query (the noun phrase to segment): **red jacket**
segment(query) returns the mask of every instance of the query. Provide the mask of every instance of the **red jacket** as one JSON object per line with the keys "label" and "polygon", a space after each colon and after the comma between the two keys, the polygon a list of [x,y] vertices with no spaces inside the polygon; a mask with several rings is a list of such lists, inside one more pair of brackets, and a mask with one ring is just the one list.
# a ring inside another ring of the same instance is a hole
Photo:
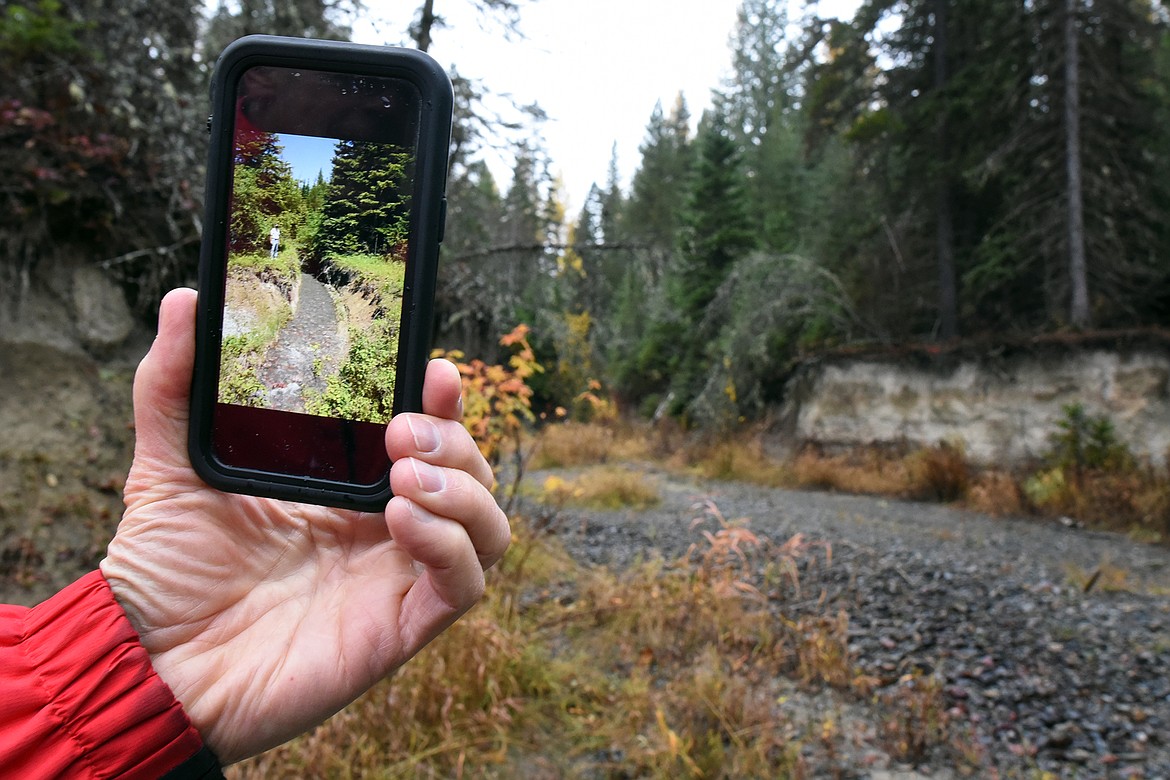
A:
{"label": "red jacket", "polygon": [[222,778],[218,766],[168,686],[157,676],[139,639],[100,572],[92,572],[33,609],[0,605],[0,777],[36,780],[43,778]]}

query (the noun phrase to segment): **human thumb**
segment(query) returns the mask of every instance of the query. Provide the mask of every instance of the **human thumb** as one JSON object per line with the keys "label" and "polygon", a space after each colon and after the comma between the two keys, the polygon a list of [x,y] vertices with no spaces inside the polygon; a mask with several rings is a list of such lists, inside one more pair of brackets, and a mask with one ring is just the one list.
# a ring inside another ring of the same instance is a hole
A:
{"label": "human thumb", "polygon": [[135,376],[133,394],[136,435],[135,465],[173,466],[186,465],[190,390],[194,358],[195,317],[197,293],[190,289],[176,289],[167,294],[161,302],[157,335],[148,353],[140,363]]}

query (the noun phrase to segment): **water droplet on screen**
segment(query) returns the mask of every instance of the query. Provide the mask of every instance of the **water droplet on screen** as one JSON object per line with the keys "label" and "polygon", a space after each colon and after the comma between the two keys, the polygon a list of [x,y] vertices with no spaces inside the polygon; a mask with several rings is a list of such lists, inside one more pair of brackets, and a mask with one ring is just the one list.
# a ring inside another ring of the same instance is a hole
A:
{"label": "water droplet on screen", "polygon": [[381,100],[383,107],[388,109],[391,108],[392,102],[388,97],[382,96]]}

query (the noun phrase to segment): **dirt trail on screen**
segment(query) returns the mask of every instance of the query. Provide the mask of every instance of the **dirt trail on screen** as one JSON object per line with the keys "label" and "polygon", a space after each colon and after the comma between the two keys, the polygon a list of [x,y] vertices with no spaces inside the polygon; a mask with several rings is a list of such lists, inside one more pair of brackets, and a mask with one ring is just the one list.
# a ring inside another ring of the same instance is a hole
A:
{"label": "dirt trail on screen", "polygon": [[283,411],[304,412],[306,392],[324,392],[327,379],[339,369],[348,347],[344,323],[339,322],[338,311],[329,287],[309,274],[302,273],[297,307],[292,317],[281,330],[274,345],[269,349],[257,375],[267,389],[268,406]]}

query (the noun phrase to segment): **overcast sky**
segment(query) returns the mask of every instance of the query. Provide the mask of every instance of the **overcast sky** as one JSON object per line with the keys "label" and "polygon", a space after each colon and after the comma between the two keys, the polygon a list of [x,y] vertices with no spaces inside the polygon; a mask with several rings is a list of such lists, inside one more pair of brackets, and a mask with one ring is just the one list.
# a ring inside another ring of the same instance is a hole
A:
{"label": "overcast sky", "polygon": [[[519,104],[537,103],[550,115],[543,134],[546,149],[563,180],[572,216],[580,207],[592,183],[603,183],[615,143],[624,186],[640,161],[638,149],[656,101],[668,109],[682,90],[695,121],[709,102],[710,91],[728,75],[731,59],[729,41],[740,0],[534,0],[523,5],[520,25],[526,39],[507,42],[499,26],[482,26],[470,0],[437,0],[436,12],[447,17],[450,27],[436,31],[430,52],[444,67],[454,64],[462,75],[480,80],[492,92],[510,94]],[[397,11],[380,11],[381,21],[355,28],[355,40],[370,43],[401,43],[416,3],[396,3]],[[821,0],[820,14],[850,16],[858,0]],[[803,17],[803,0],[792,0],[791,20]],[[489,160],[498,176],[507,178],[507,169],[500,160]]]}

